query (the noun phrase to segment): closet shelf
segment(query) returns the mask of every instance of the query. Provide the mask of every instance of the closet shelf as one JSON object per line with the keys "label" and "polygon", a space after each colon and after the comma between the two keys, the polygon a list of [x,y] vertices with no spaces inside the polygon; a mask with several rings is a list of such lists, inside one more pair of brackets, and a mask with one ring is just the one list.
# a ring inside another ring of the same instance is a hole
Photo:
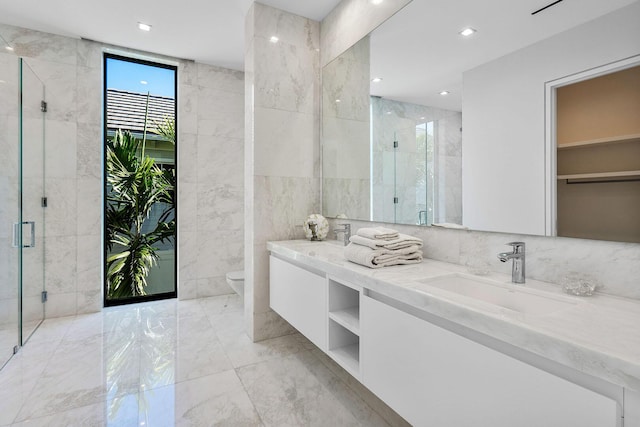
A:
{"label": "closet shelf", "polygon": [[575,179],[584,180],[595,179],[593,180],[603,179],[620,178],[618,179],[633,178],[640,178],[640,170],[633,170],[629,171],[608,172],[598,173],[587,173],[575,174],[557,175],[557,180],[571,180]]}
{"label": "closet shelf", "polygon": [[588,140],[579,141],[561,144],[558,144],[557,148],[560,150],[587,146],[611,144],[627,142],[640,142],[640,134],[632,134],[628,135],[625,135],[610,137]]}

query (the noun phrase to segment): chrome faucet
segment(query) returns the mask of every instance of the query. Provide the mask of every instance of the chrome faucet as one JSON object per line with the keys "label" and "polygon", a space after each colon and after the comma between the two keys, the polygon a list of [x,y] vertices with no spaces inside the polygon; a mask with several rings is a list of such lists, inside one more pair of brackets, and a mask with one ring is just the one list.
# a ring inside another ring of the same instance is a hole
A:
{"label": "chrome faucet", "polygon": [[338,233],[343,233],[344,242],[344,246],[346,246],[349,244],[349,240],[351,235],[351,225],[347,223],[343,224],[339,224],[344,228],[337,228],[333,231],[336,237]]}
{"label": "chrome faucet", "polygon": [[497,255],[499,260],[506,263],[509,259],[513,259],[512,270],[512,282],[521,284],[525,282],[525,242],[511,242],[506,244],[513,247],[513,252],[504,252]]}

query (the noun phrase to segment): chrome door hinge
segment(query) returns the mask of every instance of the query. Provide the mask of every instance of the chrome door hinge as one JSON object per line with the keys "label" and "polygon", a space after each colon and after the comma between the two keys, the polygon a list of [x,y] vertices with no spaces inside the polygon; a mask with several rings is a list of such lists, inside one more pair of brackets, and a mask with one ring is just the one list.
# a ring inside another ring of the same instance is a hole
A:
{"label": "chrome door hinge", "polygon": [[42,197],[41,200],[41,206],[44,207],[42,208],[47,207],[47,203],[48,203],[47,197]]}
{"label": "chrome door hinge", "polygon": [[393,147],[396,148],[398,148],[399,144],[398,145],[398,141],[394,141],[393,143]]}
{"label": "chrome door hinge", "polygon": [[19,345],[18,347],[17,345],[13,347],[13,353],[14,355],[18,353],[19,349]]}
{"label": "chrome door hinge", "polygon": [[42,291],[41,297],[42,301],[42,303],[43,303],[47,302],[48,298],[48,292],[46,291]]}
{"label": "chrome door hinge", "polygon": [[394,197],[393,202],[394,204],[398,204],[399,203],[399,199],[398,197]]}
{"label": "chrome door hinge", "polygon": [[42,100],[41,103],[41,112],[47,112],[47,109],[48,105],[46,101]]}

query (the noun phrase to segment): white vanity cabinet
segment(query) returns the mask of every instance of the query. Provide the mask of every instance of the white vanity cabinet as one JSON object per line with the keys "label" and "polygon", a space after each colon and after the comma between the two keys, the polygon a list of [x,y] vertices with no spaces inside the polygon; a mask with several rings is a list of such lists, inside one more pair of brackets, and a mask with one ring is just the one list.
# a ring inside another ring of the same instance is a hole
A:
{"label": "white vanity cabinet", "polygon": [[614,427],[622,425],[621,415],[616,401],[506,355],[372,298],[363,295],[360,312],[361,380],[366,386],[414,426],[564,427],[571,426],[590,427]]}
{"label": "white vanity cabinet", "polygon": [[325,276],[285,261],[270,255],[270,307],[323,351],[327,352],[327,282]]}

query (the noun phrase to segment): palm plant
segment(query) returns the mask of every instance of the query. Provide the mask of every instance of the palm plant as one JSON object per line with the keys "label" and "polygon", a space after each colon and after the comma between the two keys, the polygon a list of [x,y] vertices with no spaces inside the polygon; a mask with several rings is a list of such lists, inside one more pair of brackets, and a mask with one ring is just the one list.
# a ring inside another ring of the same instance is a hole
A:
{"label": "palm plant", "polygon": [[[157,263],[158,258],[156,244],[170,240],[175,234],[174,203],[175,175],[173,170],[163,170],[157,166],[152,158],[144,154],[144,146],[146,138],[139,140],[128,131],[118,130],[112,139],[107,141],[106,156],[107,181],[108,189],[106,214],[107,246],[110,254],[107,258],[107,298],[114,299],[145,295],[146,279],[150,269]],[[166,207],[160,216],[154,229],[149,232],[143,232],[143,225],[148,218],[152,208],[158,203],[164,203]],[[175,142],[175,131],[173,137]]]}

